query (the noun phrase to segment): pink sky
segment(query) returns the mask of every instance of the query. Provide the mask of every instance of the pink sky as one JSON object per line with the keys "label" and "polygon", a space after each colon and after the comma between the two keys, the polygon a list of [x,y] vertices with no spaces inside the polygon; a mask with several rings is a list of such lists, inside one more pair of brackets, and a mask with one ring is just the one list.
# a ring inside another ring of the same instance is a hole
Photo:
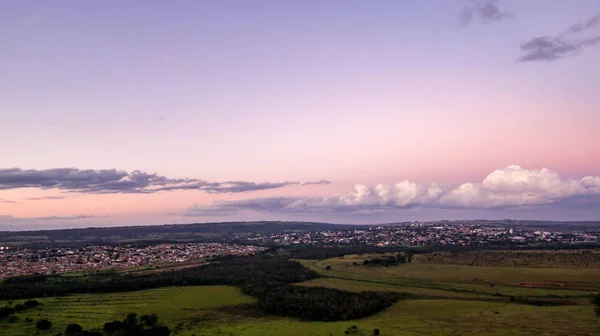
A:
{"label": "pink sky", "polygon": [[[189,4],[173,6],[122,4],[122,8],[73,2],[62,8],[41,3],[0,3],[0,19],[7,26],[0,32],[3,75],[0,79],[0,229],[85,225],[155,224],[167,222],[262,219],[298,219],[349,222],[401,221],[406,218],[441,219],[446,216],[518,218],[600,219],[594,187],[581,182],[576,193],[563,189],[587,176],[600,176],[600,95],[600,49],[591,44],[570,55],[543,55],[551,60],[520,61],[524,43],[542,35],[582,41],[600,35],[600,25],[591,24],[579,36],[560,35],[574,24],[587,22],[600,12],[600,4],[593,0],[580,0],[577,6],[563,1],[526,2],[506,0],[497,3],[498,9],[514,14],[514,19],[477,17],[463,28],[456,22],[463,4],[440,1],[409,3],[389,1],[368,5],[359,1],[283,4],[269,0],[257,6],[246,2]],[[533,178],[518,192],[531,193],[543,167],[560,175],[560,193],[549,184],[537,203],[525,210],[512,206],[501,211],[489,205],[456,207],[417,201],[419,210],[379,204],[386,215],[356,215],[357,209],[319,209],[318,213],[291,213],[286,209],[248,210],[212,216],[188,209],[212,207],[214,201],[235,201],[282,197],[290,201],[311,197],[335,197],[353,192],[357,183],[373,188],[378,184],[393,185],[406,179],[422,185],[434,183],[454,188],[466,183],[481,184],[490,173],[517,164]],[[216,182],[241,181],[256,183],[329,180],[330,184],[289,186],[264,190],[214,194],[199,190],[177,190],[146,193],[115,192],[99,194],[50,180],[29,187],[9,171],[12,167],[44,174],[50,168],[109,169],[155,173],[168,179],[187,178]],[[589,208],[584,211],[569,202],[585,197]],[[547,193],[561,194],[549,204]],[[51,196],[65,199],[26,200]],[[97,217],[68,219],[80,215]],[[40,219],[55,216],[63,219]]]}

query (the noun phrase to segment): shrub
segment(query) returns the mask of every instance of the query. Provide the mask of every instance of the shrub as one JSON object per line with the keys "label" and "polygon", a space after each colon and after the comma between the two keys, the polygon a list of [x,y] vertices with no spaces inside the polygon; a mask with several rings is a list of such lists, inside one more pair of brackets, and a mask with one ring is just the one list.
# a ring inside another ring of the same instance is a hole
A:
{"label": "shrub", "polygon": [[75,335],[82,332],[83,330],[83,328],[78,324],[70,324],[66,327],[65,332],[65,334],[68,335]]}
{"label": "shrub", "polygon": [[345,332],[345,335],[354,335],[359,334],[360,331],[359,330],[357,326],[353,325],[353,326],[348,327]]}
{"label": "shrub", "polygon": [[152,326],[156,324],[158,322],[158,318],[156,314],[152,314],[150,315],[144,315],[140,317],[140,322],[141,322],[148,326]]}
{"label": "shrub", "polygon": [[26,310],[26,306],[22,304],[17,304],[14,307],[14,309],[16,312],[20,312]]}
{"label": "shrub", "polygon": [[27,300],[24,304],[24,305],[26,309],[30,309],[38,306],[42,304],[37,301],[38,300]]}
{"label": "shrub", "polygon": [[11,307],[3,307],[1,308],[0,309],[0,319],[7,317],[15,313],[15,309]]}
{"label": "shrub", "polygon": [[46,319],[43,319],[37,322],[39,323],[36,324],[36,328],[40,330],[49,330],[52,326],[52,322]]}

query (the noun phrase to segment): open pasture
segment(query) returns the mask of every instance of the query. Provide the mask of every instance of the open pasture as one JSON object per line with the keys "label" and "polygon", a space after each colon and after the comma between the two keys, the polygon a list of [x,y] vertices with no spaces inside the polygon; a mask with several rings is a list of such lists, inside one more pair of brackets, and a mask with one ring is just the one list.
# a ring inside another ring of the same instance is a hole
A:
{"label": "open pasture", "polygon": [[[36,335],[35,322],[26,322],[27,317],[34,320],[47,319],[53,323],[52,330],[63,332],[68,323],[78,323],[87,329],[96,328],[101,328],[106,321],[121,320],[129,313],[134,312],[139,315],[148,314],[157,314],[160,321],[171,327],[175,327],[180,321],[195,317],[198,312],[204,310],[210,310],[225,306],[255,302],[253,298],[242,294],[238,288],[227,286],[191,286],[189,287],[171,287],[123,293],[70,295],[62,297],[42,298],[38,299],[42,304],[39,308],[16,314],[18,321],[9,323],[5,320],[0,321],[0,336]],[[53,335],[52,331],[41,334]],[[1,307],[8,302],[0,302]],[[15,304],[22,300],[15,300]]]}
{"label": "open pasture", "polygon": [[[172,335],[193,336],[207,335],[268,336],[290,335],[295,336],[343,336],[348,327],[357,326],[361,331],[354,336],[369,336],[376,327],[384,336],[445,335],[501,335],[533,336],[576,335],[587,336],[597,335],[600,328],[600,318],[596,317],[587,296],[600,290],[600,271],[596,268],[562,268],[473,266],[448,263],[421,263],[417,257],[410,263],[387,267],[362,265],[363,260],[382,256],[364,254],[321,260],[302,260],[302,264],[326,276],[295,284],[299,286],[327,287],[357,292],[364,291],[382,291],[405,292],[412,295],[409,299],[399,301],[381,312],[358,320],[327,322],[306,322],[297,319],[264,314],[254,303],[254,298],[243,295],[238,288],[227,286],[170,287],[124,293],[74,295],[39,299],[43,306],[17,314],[18,321],[0,320],[0,336],[36,335],[35,322],[25,322],[26,317],[36,321],[45,317],[54,323],[52,330],[38,333],[42,336],[58,335],[70,323],[79,323],[85,328],[99,328],[106,322],[123,318],[128,313],[157,314],[160,321],[173,329]],[[522,299],[539,301],[510,300],[511,295]],[[536,306],[531,303],[554,304],[554,306]]]}
{"label": "open pasture", "polygon": [[[321,261],[301,261],[307,266],[324,275],[333,277],[363,280],[370,280],[401,285],[447,289],[450,282],[457,289],[473,289],[477,292],[493,294],[499,292],[508,295],[522,295],[518,288],[526,289],[536,296],[577,296],[590,294],[600,290],[600,268],[544,268],[471,266],[462,265],[409,263],[397,266],[383,267],[362,266],[362,260],[371,257],[354,255],[338,258],[334,258]],[[331,266],[331,270],[326,270],[327,266]]]}
{"label": "open pasture", "polygon": [[380,329],[382,336],[423,336],[427,335],[440,336],[476,335],[489,336],[503,335],[534,336],[595,336],[600,328],[600,320],[593,315],[590,307],[577,306],[539,307],[506,303],[454,300],[403,300],[382,312],[366,318],[350,321],[326,322],[304,322],[287,318],[271,317],[246,317],[235,320],[207,321],[201,326],[180,332],[184,336],[199,335],[272,336],[288,335],[293,336],[343,336],[345,329],[355,324],[361,331],[357,336],[370,336],[375,328]]}

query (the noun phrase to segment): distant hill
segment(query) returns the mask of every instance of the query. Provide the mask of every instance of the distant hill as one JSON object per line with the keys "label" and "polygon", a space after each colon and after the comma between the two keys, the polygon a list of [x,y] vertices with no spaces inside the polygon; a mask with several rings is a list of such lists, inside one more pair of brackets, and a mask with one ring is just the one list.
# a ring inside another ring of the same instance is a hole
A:
{"label": "distant hill", "polygon": [[268,233],[293,231],[344,230],[360,228],[360,225],[351,225],[311,222],[256,221],[258,222],[230,222],[156,225],[113,227],[100,227],[48,230],[20,231],[6,231],[0,232],[0,243],[15,245],[58,245],[65,246],[69,245],[98,244],[152,242],[192,242],[217,241],[227,241],[232,239],[236,236],[243,236],[261,233]]}

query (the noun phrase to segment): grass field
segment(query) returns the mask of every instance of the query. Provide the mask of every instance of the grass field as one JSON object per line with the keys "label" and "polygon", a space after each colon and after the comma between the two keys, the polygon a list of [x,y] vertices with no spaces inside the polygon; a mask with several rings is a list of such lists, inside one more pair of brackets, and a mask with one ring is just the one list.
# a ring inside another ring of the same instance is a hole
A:
{"label": "grass field", "polygon": [[600,327],[600,319],[596,318],[587,307],[569,306],[544,308],[522,305],[473,301],[439,300],[408,300],[399,302],[384,312],[357,321],[323,322],[304,322],[279,318],[258,318],[219,324],[200,330],[186,332],[182,335],[216,335],[220,333],[226,335],[253,335],[276,336],[281,335],[300,336],[315,335],[313,336],[344,335],[345,328],[354,325],[365,331],[359,335],[371,335],[374,328],[380,329],[382,335],[388,336],[431,335],[439,336],[458,335],[534,335],[539,336],[550,335],[563,336],[582,335],[596,335]]}
{"label": "grass field", "polygon": [[[193,318],[202,310],[210,310],[220,307],[244,303],[254,302],[254,298],[243,295],[236,287],[222,286],[198,286],[194,287],[171,287],[125,293],[103,294],[85,294],[43,299],[38,299],[43,305],[36,309],[17,314],[20,321],[9,323],[4,320],[0,322],[0,335],[6,336],[19,335],[33,335],[37,332],[34,322],[28,323],[24,320],[29,317],[35,321],[42,318],[49,319],[54,324],[53,329],[63,332],[68,323],[78,323],[85,328],[101,328],[104,323],[117,319],[122,320],[127,313],[134,312],[139,315],[156,313],[161,321],[172,327],[176,326],[181,321]],[[41,334],[53,335],[52,331]],[[3,307],[8,302],[0,302]],[[15,300],[15,304],[22,300]]]}
{"label": "grass field", "polygon": [[[78,322],[87,328],[98,327],[105,321],[123,318],[126,313],[133,311],[140,313],[157,313],[162,321],[175,330],[174,335],[190,336],[195,335],[277,336],[281,335],[302,336],[313,335],[317,336],[344,335],[345,328],[354,325],[365,331],[359,335],[370,335],[373,328],[379,328],[383,335],[531,335],[596,335],[600,327],[600,320],[593,315],[589,306],[539,307],[507,303],[455,300],[402,300],[381,313],[360,320],[332,322],[304,322],[293,319],[268,316],[254,316],[242,310],[227,310],[221,308],[239,303],[252,302],[251,298],[245,297],[235,288],[223,286],[202,287],[190,287],[168,288],[120,294],[103,294],[79,295],[45,300],[40,312],[36,311],[20,314],[19,317],[47,318],[54,322],[54,331],[43,332],[39,335],[53,335],[58,331],[63,331],[67,323]],[[33,323],[19,322],[2,324],[1,334],[7,336],[36,335]]]}
{"label": "grass field", "polygon": [[[301,260],[303,264],[326,276],[297,284],[303,286],[319,286],[354,291],[385,291],[406,292],[413,295],[410,299],[399,301],[382,312],[359,320],[331,322],[306,322],[295,319],[264,315],[253,305],[254,299],[244,295],[235,287],[219,286],[173,287],[124,293],[75,295],[63,297],[39,299],[43,304],[40,308],[17,314],[20,320],[10,323],[6,320],[0,320],[0,336],[37,335],[34,322],[25,322],[26,317],[36,320],[46,318],[55,323],[52,331],[38,333],[42,336],[57,335],[69,323],[79,323],[86,328],[99,328],[106,322],[123,318],[129,312],[144,314],[156,313],[161,321],[173,330],[172,335],[193,336],[207,335],[264,336],[342,336],[347,328],[355,324],[361,331],[358,336],[370,336],[374,328],[381,329],[381,335],[396,336],[431,335],[435,336],[482,335],[552,336],[557,335],[596,336],[600,334],[600,318],[595,316],[587,296],[600,290],[600,269],[594,267],[564,268],[554,263],[548,267],[468,266],[461,261],[455,262],[447,255],[440,257],[440,263],[422,262],[416,257],[413,263],[388,267],[362,266],[362,260],[372,257],[368,255],[356,255],[319,261]],[[545,307],[509,301],[511,295],[555,302],[561,305]],[[492,260],[499,256],[492,256],[485,260]]]}
{"label": "grass field", "polygon": [[600,267],[600,250],[575,250],[547,251],[531,250],[529,251],[480,251],[458,252],[440,252],[424,255],[414,255],[413,262],[418,263],[449,264],[473,266],[516,267],[541,268],[596,268]]}
{"label": "grass field", "polygon": [[441,290],[432,288],[414,287],[369,281],[352,280],[335,278],[319,278],[296,284],[303,286],[318,286],[330,288],[335,288],[350,291],[360,292],[361,291],[382,291],[403,292],[426,298],[469,298],[484,299],[489,298],[501,301],[501,298],[492,297],[488,295],[474,293],[456,292]]}
{"label": "grass field", "polygon": [[[389,267],[378,267],[362,266],[362,260],[371,256],[347,256],[340,258],[334,258],[322,261],[300,261],[305,265],[326,276],[342,279],[359,280],[367,282],[372,281],[385,284],[418,288],[428,288],[456,292],[470,292],[491,295],[498,293],[507,296],[521,296],[544,297],[556,296],[563,297],[580,297],[590,295],[600,290],[600,268],[541,268],[507,267],[472,266],[445,264],[426,264],[412,263]],[[331,270],[325,270],[327,266],[331,266]]]}

